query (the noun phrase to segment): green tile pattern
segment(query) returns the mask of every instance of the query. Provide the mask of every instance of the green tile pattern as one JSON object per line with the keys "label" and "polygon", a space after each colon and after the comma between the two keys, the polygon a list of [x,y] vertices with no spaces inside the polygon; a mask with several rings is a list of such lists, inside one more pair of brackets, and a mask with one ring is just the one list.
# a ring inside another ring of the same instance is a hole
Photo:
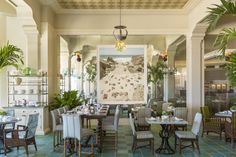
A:
{"label": "green tile pattern", "polygon": [[[159,157],[236,157],[236,142],[234,148],[231,148],[231,144],[229,142],[225,143],[223,139],[220,140],[218,135],[211,134],[207,135],[200,139],[200,147],[201,153],[199,154],[196,149],[194,152],[191,148],[187,148],[182,151],[182,154],[179,154],[179,151],[172,155],[162,155],[158,154],[152,155],[152,154],[149,148],[145,147],[138,149],[133,153],[131,152],[132,140],[132,136],[131,129],[129,125],[119,125],[118,142],[118,151],[110,150],[105,150],[100,154],[96,153],[94,157],[154,157],[152,156]],[[38,149],[37,153],[33,146],[29,146],[29,157],[63,157],[63,146],[60,146],[57,151],[53,152],[52,143],[52,134],[42,136],[37,136],[36,138]],[[7,157],[26,157],[24,147],[20,147],[19,151],[15,148],[12,149],[13,151],[7,154]],[[151,130],[155,136],[155,149],[157,149],[160,144],[161,139],[158,134],[160,128],[157,124],[151,127]],[[173,134],[170,139],[170,144],[174,149],[174,139]],[[0,156],[5,156],[1,154]],[[74,156],[76,155],[71,155]]]}

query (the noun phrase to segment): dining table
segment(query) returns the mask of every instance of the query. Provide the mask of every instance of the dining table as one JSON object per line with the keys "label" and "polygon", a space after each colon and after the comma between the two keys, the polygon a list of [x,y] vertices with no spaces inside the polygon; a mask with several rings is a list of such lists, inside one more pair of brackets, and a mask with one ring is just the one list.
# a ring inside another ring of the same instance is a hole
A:
{"label": "dining table", "polygon": [[102,126],[102,119],[106,117],[107,115],[108,117],[109,109],[109,105],[102,105],[97,111],[93,113],[89,112],[85,112],[79,111],[78,112],[81,116],[82,122],[82,126],[84,126],[84,123],[85,119],[96,119],[98,121],[97,130],[96,129],[97,135],[97,142],[96,147],[97,145],[97,150],[99,153],[102,152],[103,133]]}
{"label": "dining table", "polygon": [[231,118],[232,116],[232,111],[228,110],[224,111],[222,111],[215,113],[216,118],[217,117],[224,118]]}
{"label": "dining table", "polygon": [[161,138],[161,143],[160,147],[155,150],[156,153],[161,154],[173,154],[175,153],[174,149],[170,146],[169,139],[172,132],[171,132],[173,127],[171,126],[176,125],[187,125],[188,123],[188,122],[182,119],[173,116],[169,116],[164,118],[157,117],[157,118],[152,117],[150,118],[146,118],[147,123],[151,124],[152,125],[161,125],[161,129],[159,133],[159,135]]}

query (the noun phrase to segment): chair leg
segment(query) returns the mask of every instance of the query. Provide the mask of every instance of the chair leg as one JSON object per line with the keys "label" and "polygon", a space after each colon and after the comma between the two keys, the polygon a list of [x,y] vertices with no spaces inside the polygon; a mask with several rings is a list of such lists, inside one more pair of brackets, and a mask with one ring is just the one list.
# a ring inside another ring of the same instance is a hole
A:
{"label": "chair leg", "polygon": [[177,141],[177,136],[175,136],[175,149],[176,151]]}
{"label": "chair leg", "polygon": [[195,143],[196,143],[197,148],[199,152],[200,155],[200,151],[198,139],[197,139]]}
{"label": "chair leg", "polygon": [[24,147],[25,147],[25,150],[28,157],[28,145],[26,143]]}
{"label": "chair leg", "polygon": [[92,137],[91,149],[92,155],[93,157],[94,155],[94,149],[93,138],[95,137]]}
{"label": "chair leg", "polygon": [[195,148],[194,145],[194,141],[191,141],[191,143],[194,151]]}
{"label": "chair leg", "polygon": [[53,151],[55,151],[55,132],[53,132]]}
{"label": "chair leg", "polygon": [[68,156],[66,155],[67,147],[67,142],[66,141],[68,140],[64,139],[64,157]]}
{"label": "chair leg", "polygon": [[234,144],[234,140],[231,136],[231,148],[233,148]]}
{"label": "chair leg", "polygon": [[79,142],[78,147],[78,157],[82,156],[81,155],[81,144],[79,140],[78,144]]}
{"label": "chair leg", "polygon": [[179,141],[179,151],[180,155],[182,151],[181,148],[182,142],[180,138]]}
{"label": "chair leg", "polygon": [[37,147],[35,138],[34,137],[33,142],[34,146],[36,151],[37,151]]}
{"label": "chair leg", "polygon": [[151,140],[151,146],[153,156],[154,154],[154,139]]}

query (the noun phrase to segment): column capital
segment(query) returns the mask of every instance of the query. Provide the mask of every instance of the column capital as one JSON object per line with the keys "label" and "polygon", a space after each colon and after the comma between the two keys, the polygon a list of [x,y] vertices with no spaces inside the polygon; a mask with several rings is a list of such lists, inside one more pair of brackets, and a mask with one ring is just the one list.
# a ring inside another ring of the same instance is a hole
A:
{"label": "column capital", "polygon": [[208,26],[206,23],[198,23],[195,27],[191,35],[191,38],[199,38],[203,39],[205,37]]}
{"label": "column capital", "polygon": [[24,31],[26,34],[26,35],[29,34],[39,34],[37,27],[34,25],[24,25],[22,26]]}

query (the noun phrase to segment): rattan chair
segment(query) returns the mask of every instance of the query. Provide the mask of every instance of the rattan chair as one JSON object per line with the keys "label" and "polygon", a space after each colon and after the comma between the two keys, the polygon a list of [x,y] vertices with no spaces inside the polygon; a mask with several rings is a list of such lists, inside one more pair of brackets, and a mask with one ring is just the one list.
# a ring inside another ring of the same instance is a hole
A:
{"label": "rattan chair", "polygon": [[[173,109],[174,113],[173,111],[174,116],[182,119],[187,121],[187,117],[188,111],[186,107],[177,107]],[[174,125],[175,129],[175,130],[179,130],[179,128],[182,128],[183,132],[185,130],[187,130],[187,124],[183,124],[185,125]]]}
{"label": "rattan chair", "polygon": [[208,106],[203,106],[205,107],[201,107],[201,112],[203,116],[203,123],[202,136],[202,138],[205,132],[208,134],[210,132],[212,132],[220,135],[220,140],[222,137],[222,133],[224,130],[224,126],[222,122],[222,119],[217,117],[211,117],[210,114]]}
{"label": "rattan chair", "polygon": [[152,109],[150,108],[146,108],[146,107],[144,108],[140,108],[138,111],[136,117],[137,115],[135,122],[135,126],[137,131],[141,131],[150,130],[150,126],[152,126],[146,122],[145,118],[149,118],[151,117]]}
{"label": "rattan chair", "polygon": [[[37,151],[37,147],[35,137],[36,130],[38,125],[38,120],[39,114],[31,114],[30,116],[29,114],[28,122],[27,126],[19,125],[17,126],[17,130],[8,130],[3,132],[4,136],[4,153],[6,156],[6,151],[8,147],[15,147],[19,148],[20,146],[24,146],[25,148],[26,153],[28,156],[28,145],[34,144],[33,145],[35,146],[35,150]],[[23,129],[20,129],[21,128]]]}
{"label": "rattan chair", "polygon": [[[191,131],[175,131],[175,149],[176,151],[177,141],[178,139],[179,141],[179,150],[181,154],[181,150],[186,147],[192,146],[194,149],[194,143],[195,143],[200,154],[199,142],[198,140],[200,129],[202,118],[202,114],[200,113],[196,113],[192,127]],[[182,145],[183,140],[184,141],[190,141],[191,143],[191,145],[185,146]]]}
{"label": "rattan chair", "polygon": [[230,122],[228,121],[225,122],[225,141],[226,141],[230,140],[231,142],[231,144],[232,148],[234,144],[234,140],[236,140],[236,112],[232,112],[232,117]]}
{"label": "rattan chair", "polygon": [[148,145],[146,146],[150,146],[150,148],[153,154],[154,152],[154,138],[153,134],[149,131],[137,131],[135,130],[134,121],[131,114],[130,112],[129,116],[129,120],[132,131],[133,137],[132,153],[133,151],[134,153],[136,149],[144,146],[139,146],[138,148],[138,142],[148,142]]}

